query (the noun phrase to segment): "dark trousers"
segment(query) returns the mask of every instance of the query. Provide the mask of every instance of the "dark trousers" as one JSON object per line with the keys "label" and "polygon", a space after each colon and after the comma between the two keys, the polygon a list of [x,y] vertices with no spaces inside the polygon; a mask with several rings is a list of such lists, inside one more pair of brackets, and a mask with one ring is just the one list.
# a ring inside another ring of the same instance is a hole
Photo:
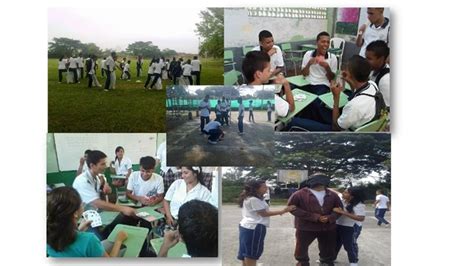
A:
{"label": "dark trousers", "polygon": [[319,255],[321,263],[325,263],[329,265],[334,265],[334,258],[336,254],[336,246],[337,232],[336,230],[322,231],[304,231],[296,229],[296,244],[295,251],[294,255],[296,260],[298,261],[297,266],[310,266],[309,259],[308,249],[311,243],[316,239],[318,240]]}
{"label": "dark trousers", "polygon": [[269,123],[271,121],[271,117],[272,111],[267,111],[267,115]]}
{"label": "dark trousers", "polygon": [[79,68],[80,74],[80,78],[81,80],[84,76],[84,74],[83,67],[81,67]]}
{"label": "dark trousers", "polygon": [[193,83],[192,76],[183,76],[188,79],[189,83],[189,85],[193,85]]}
{"label": "dark trousers", "polygon": [[130,80],[131,79],[131,75],[129,71],[124,71],[124,75],[127,77],[124,79]]}
{"label": "dark trousers", "polygon": [[156,73],[152,74],[154,75],[154,78],[152,83],[151,85],[152,89],[158,81],[159,78],[161,78],[161,74]]}
{"label": "dark trousers", "polygon": [[223,124],[223,119],[222,114],[217,114],[216,112],[216,121],[217,121],[222,124]]}
{"label": "dark trousers", "polygon": [[348,258],[350,263],[357,263],[358,261],[357,252],[354,248],[354,227],[345,226],[337,225],[337,231],[336,252],[336,256],[334,257],[334,261],[337,257],[337,253],[338,254],[342,246],[344,246],[344,248],[347,253]]}
{"label": "dark trousers", "polygon": [[206,124],[209,123],[210,119],[209,121],[209,116],[205,117],[204,116],[200,116],[200,131],[204,133],[203,129]]}
{"label": "dark trousers", "polygon": [[375,208],[375,219],[376,217],[378,221],[377,224],[380,225],[383,223],[385,224],[389,224],[389,222],[385,220],[384,216],[387,210],[388,209],[381,209],[377,208],[376,210]]}
{"label": "dark trousers", "polygon": [[176,85],[178,84],[178,80],[180,76],[174,75],[173,76],[173,84]]}
{"label": "dark trousers", "polygon": [[69,71],[72,71],[74,79],[73,77],[73,83],[77,83],[78,81],[77,69],[75,68],[70,68]]}
{"label": "dark trousers", "polygon": [[359,250],[357,242],[358,238],[360,235],[363,227],[356,224],[354,226],[354,237],[353,248],[358,259],[358,252]]}
{"label": "dark trousers", "polygon": [[88,74],[88,88],[92,88],[93,79],[93,75],[92,74]]}
{"label": "dark trousers", "polygon": [[59,82],[62,82],[63,76],[63,72],[67,72],[67,70],[65,69],[59,69],[58,72],[59,78]]}
{"label": "dark trousers", "polygon": [[255,122],[253,112],[253,110],[249,110],[249,122]]}
{"label": "dark trousers", "polygon": [[196,81],[195,85],[200,85],[200,71],[192,71],[191,74],[192,75],[196,76]]}
{"label": "dark trousers", "polygon": [[141,76],[141,67],[137,67],[137,78]]}
{"label": "dark trousers", "polygon": [[107,75],[105,74],[106,72],[107,71],[103,68],[101,68],[101,76],[103,77]]}
{"label": "dark trousers", "polygon": [[111,71],[107,70],[106,71],[106,80],[104,89],[106,90],[110,90],[109,89],[111,81]]}
{"label": "dark trousers", "polygon": [[213,141],[217,141],[219,138],[221,134],[221,131],[218,129],[213,129],[208,132],[209,138],[208,136],[208,140]]}
{"label": "dark trousers", "polygon": [[243,121],[244,117],[243,116],[239,116],[238,119],[238,128],[240,133],[243,133]]}
{"label": "dark trousers", "polygon": [[228,112],[226,111],[224,112],[222,112],[222,124],[221,122],[222,126],[225,122],[226,125],[229,125]]}
{"label": "dark trousers", "polygon": [[147,77],[147,79],[145,83],[145,88],[147,88],[149,83],[152,78],[153,76],[154,78],[154,74],[148,74]]}

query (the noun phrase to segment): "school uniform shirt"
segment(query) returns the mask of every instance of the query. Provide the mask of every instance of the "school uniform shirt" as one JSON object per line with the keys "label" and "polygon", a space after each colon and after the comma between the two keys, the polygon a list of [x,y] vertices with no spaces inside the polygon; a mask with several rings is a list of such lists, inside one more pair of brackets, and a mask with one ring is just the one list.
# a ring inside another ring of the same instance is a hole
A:
{"label": "school uniform shirt", "polygon": [[62,251],[57,251],[53,249],[50,245],[47,245],[47,254],[51,257],[101,257],[105,254],[105,250],[100,241],[94,233],[88,232],[76,231],[76,238],[73,243],[68,246]]}
{"label": "school uniform shirt", "polygon": [[245,109],[243,104],[239,104],[239,110],[238,108],[239,112],[239,117],[243,117],[245,112]]}
{"label": "school uniform shirt", "polygon": [[212,121],[208,123],[204,126],[203,130],[207,132],[209,132],[211,130],[218,129],[221,125],[221,123],[217,121]]}
{"label": "school uniform shirt", "polygon": [[388,18],[384,18],[384,23],[380,26],[378,27],[371,23],[366,29],[362,37],[363,37],[363,44],[360,51],[359,55],[365,58],[366,47],[372,42],[378,40],[382,40],[389,44],[390,22]]}
{"label": "school uniform shirt", "polygon": [[384,195],[380,194],[376,196],[376,202],[377,200],[379,201],[377,205],[376,204],[376,208],[381,209],[388,209],[388,202],[390,201],[388,197]]}
{"label": "school uniform shirt", "polygon": [[156,196],[164,193],[164,186],[163,179],[159,174],[153,173],[151,177],[146,182],[141,176],[141,171],[135,171],[130,175],[129,180],[127,186],[127,190],[132,191],[133,195],[138,196],[144,196],[149,197]]}
{"label": "school uniform shirt", "polygon": [[82,174],[83,173],[89,170],[89,169],[86,162],[83,164],[82,170]]}
{"label": "school uniform shirt", "polygon": [[[278,95],[275,95],[275,111],[276,115],[281,117],[285,117],[288,115],[289,111],[289,103]],[[271,109],[270,110],[271,112]]]}
{"label": "school uniform shirt", "polygon": [[153,64],[149,65],[148,72],[146,73],[150,74],[153,74],[154,72],[155,66],[156,68],[156,63],[151,63]]}
{"label": "school uniform shirt", "polygon": [[58,68],[60,70],[64,70],[66,69],[67,59],[64,59],[63,57],[63,59],[59,61]]}
{"label": "school uniform shirt", "polygon": [[103,59],[101,62],[101,69],[106,69],[106,65],[104,64],[106,64],[106,60]]}
{"label": "school uniform shirt", "polygon": [[[344,226],[352,227],[359,222],[347,216],[343,215],[342,215],[336,220],[336,224]],[[359,203],[353,207],[353,214],[357,216],[364,216],[365,218],[365,206],[363,203]],[[342,203],[344,204],[344,210],[347,211],[346,206],[347,208],[347,204],[346,203]]]}
{"label": "school uniform shirt", "polygon": [[253,111],[253,108],[252,103],[249,103],[249,111]]}
{"label": "school uniform shirt", "polygon": [[[309,69],[309,75],[304,78],[312,85],[325,85],[329,87],[330,83],[326,75],[327,72],[325,68],[318,64],[312,64]],[[331,53],[327,52],[327,58],[324,59],[329,65],[330,68],[333,73],[336,73],[337,69],[337,59],[335,55]],[[306,52],[303,58],[301,67],[304,68],[308,63],[312,57],[314,50]]]}
{"label": "school uniform shirt", "polygon": [[157,64],[155,61],[154,66],[154,73],[157,74],[161,74],[161,73],[163,66],[163,62],[161,59]]}
{"label": "school uniform shirt", "polygon": [[72,185],[74,189],[76,189],[80,196],[82,201],[86,204],[90,203],[97,199],[100,199],[100,181],[98,177],[92,177],[90,171],[85,171],[74,179],[73,185]]}
{"label": "school uniform shirt", "polygon": [[71,56],[68,60],[69,64],[69,68],[71,69],[75,69],[77,68],[77,64],[76,60],[72,57]]}
{"label": "school uniform shirt", "polygon": [[[276,53],[275,53],[271,56],[270,57],[270,62],[271,68],[272,70],[277,68],[278,67],[284,67],[284,63],[283,56],[282,52],[279,46],[275,45],[272,47],[276,49]],[[257,46],[253,48],[252,51],[261,51],[261,46]]]}
{"label": "school uniform shirt", "polygon": [[209,117],[210,113],[209,111],[210,107],[209,101],[207,102],[203,100],[202,100],[199,105],[200,112],[200,116],[205,117]]}
{"label": "school uniform shirt", "polygon": [[[385,105],[389,107],[390,105],[390,73],[388,73],[384,75],[379,81],[378,87],[383,96],[385,104]],[[373,70],[370,74],[370,80],[375,81],[377,77],[377,73],[374,73]],[[387,64],[386,63],[385,68],[389,68],[389,65]]]}
{"label": "school uniform shirt", "polygon": [[124,67],[124,73],[125,71],[129,72],[130,70],[130,66],[127,62]]}
{"label": "school uniform shirt", "polygon": [[81,57],[77,57],[76,60],[77,64],[79,68],[83,68],[84,66],[83,58]]}
{"label": "school uniform shirt", "polygon": [[[340,128],[347,129],[356,129],[361,126],[367,123],[373,119],[375,115],[375,108],[376,106],[375,99],[372,97],[364,95],[360,95],[355,97],[347,103],[344,107],[340,116],[337,121]],[[369,86],[363,93],[371,95],[375,95],[376,91],[376,87],[375,82],[369,81],[367,86]]]}
{"label": "school uniform shirt", "polygon": [[220,117],[221,113],[221,106],[219,102],[217,105],[216,103],[215,109],[216,115],[219,115]]}
{"label": "school uniform shirt", "polygon": [[272,110],[272,105],[271,104],[267,104],[267,112],[271,112]]}
{"label": "school uniform shirt", "polygon": [[105,65],[106,70],[111,71],[111,72],[115,70],[115,62],[112,57],[113,56],[109,56],[106,58]]}
{"label": "school uniform shirt", "polygon": [[167,192],[164,199],[170,202],[170,211],[173,217],[176,219],[178,218],[178,212],[180,207],[185,203],[191,200],[195,199],[211,203],[211,192],[204,186],[198,182],[198,184],[188,192],[186,191],[187,187],[186,183],[184,179],[177,179],[172,183]]}
{"label": "school uniform shirt", "polygon": [[186,65],[183,65],[183,76],[191,76],[192,69],[192,65],[188,64],[184,64]]}
{"label": "school uniform shirt", "polygon": [[192,70],[193,72],[196,71],[200,71],[200,61],[196,59],[191,61]]}
{"label": "school uniform shirt", "polygon": [[257,198],[252,196],[245,199],[243,203],[242,210],[242,219],[240,222],[240,226],[252,230],[256,228],[257,224],[261,224],[268,227],[270,223],[270,218],[261,216],[257,212],[261,211],[266,210],[268,211],[269,207],[265,200]]}
{"label": "school uniform shirt", "polygon": [[116,173],[116,175],[124,175],[128,174],[128,170],[132,168],[132,163],[130,159],[125,157],[123,157],[120,163],[118,158],[117,158],[112,165],[112,168],[114,168]]}

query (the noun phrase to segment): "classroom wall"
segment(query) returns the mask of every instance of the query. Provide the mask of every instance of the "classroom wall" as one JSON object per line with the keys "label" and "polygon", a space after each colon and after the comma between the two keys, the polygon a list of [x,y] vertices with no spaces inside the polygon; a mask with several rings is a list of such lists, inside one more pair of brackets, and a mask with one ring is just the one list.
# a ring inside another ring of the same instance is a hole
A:
{"label": "classroom wall", "polygon": [[297,19],[290,18],[268,17],[252,17],[248,15],[248,10],[245,8],[227,8],[224,15],[225,19],[224,42],[225,47],[241,47],[250,45],[254,46],[258,46],[258,35],[261,30],[269,30],[273,34],[275,42],[288,42],[294,40],[295,38],[300,40],[305,39],[314,39],[319,32],[327,30],[327,19],[305,19],[301,18]]}

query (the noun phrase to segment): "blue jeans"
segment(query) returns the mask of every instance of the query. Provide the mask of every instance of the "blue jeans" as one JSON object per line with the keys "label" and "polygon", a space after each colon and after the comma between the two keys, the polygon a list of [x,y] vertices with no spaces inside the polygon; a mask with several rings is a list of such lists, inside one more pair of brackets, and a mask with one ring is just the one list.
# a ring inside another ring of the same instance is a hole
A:
{"label": "blue jeans", "polygon": [[332,131],[332,124],[327,124],[319,122],[314,120],[303,118],[297,117],[293,117],[287,127],[290,128],[293,126],[297,126],[305,129],[309,131]]}
{"label": "blue jeans", "polygon": [[209,135],[208,140],[212,141],[216,141],[218,140],[220,136],[222,131],[219,129],[213,129],[209,131],[208,134]]}
{"label": "blue jeans", "polygon": [[353,248],[355,252],[356,256],[357,257],[358,257],[358,253],[359,249],[358,247],[357,240],[361,233],[362,228],[363,227],[356,224],[354,226],[353,244]]}
{"label": "blue jeans", "polygon": [[243,133],[243,121],[244,117],[243,116],[239,116],[238,119],[238,128],[240,133]]}
{"label": "blue jeans", "polygon": [[271,120],[271,114],[272,112],[271,111],[267,111],[267,115],[269,123]]}
{"label": "blue jeans", "polygon": [[387,210],[388,209],[382,209],[376,208],[375,211],[375,216],[377,219],[378,220],[377,225],[379,225],[379,227],[382,223],[386,224],[389,224],[389,222],[384,219],[384,216]]}
{"label": "blue jeans", "polygon": [[354,249],[354,227],[347,226],[337,225],[337,235],[336,250],[336,254],[338,254],[342,246],[343,246],[347,253],[348,258],[350,263],[357,263],[358,261],[357,253]]}

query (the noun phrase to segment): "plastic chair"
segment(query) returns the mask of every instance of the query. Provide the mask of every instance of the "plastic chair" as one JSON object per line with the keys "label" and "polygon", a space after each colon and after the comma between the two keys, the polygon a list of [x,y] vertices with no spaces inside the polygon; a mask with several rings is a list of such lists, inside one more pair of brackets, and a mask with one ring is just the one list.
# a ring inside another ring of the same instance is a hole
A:
{"label": "plastic chair", "polygon": [[252,50],[252,47],[248,46],[243,46],[242,48],[243,56],[244,58],[246,54]]}
{"label": "plastic chair", "polygon": [[335,37],[330,39],[330,45],[329,52],[335,54],[338,59],[338,70],[340,70],[342,65],[342,59],[344,51],[345,45],[345,39]]}
{"label": "plastic chair", "polygon": [[241,72],[234,70],[232,70],[225,73],[224,74],[224,85],[239,85],[238,78],[240,74],[241,76]]}
{"label": "plastic chair", "polygon": [[235,65],[233,51],[231,50],[225,50],[224,53],[224,66],[231,65],[232,65],[232,69],[235,70]]}
{"label": "plastic chair", "polygon": [[383,116],[379,119],[368,123],[356,129],[355,132],[378,132],[383,131],[388,121],[388,116],[386,115],[381,115]]}

